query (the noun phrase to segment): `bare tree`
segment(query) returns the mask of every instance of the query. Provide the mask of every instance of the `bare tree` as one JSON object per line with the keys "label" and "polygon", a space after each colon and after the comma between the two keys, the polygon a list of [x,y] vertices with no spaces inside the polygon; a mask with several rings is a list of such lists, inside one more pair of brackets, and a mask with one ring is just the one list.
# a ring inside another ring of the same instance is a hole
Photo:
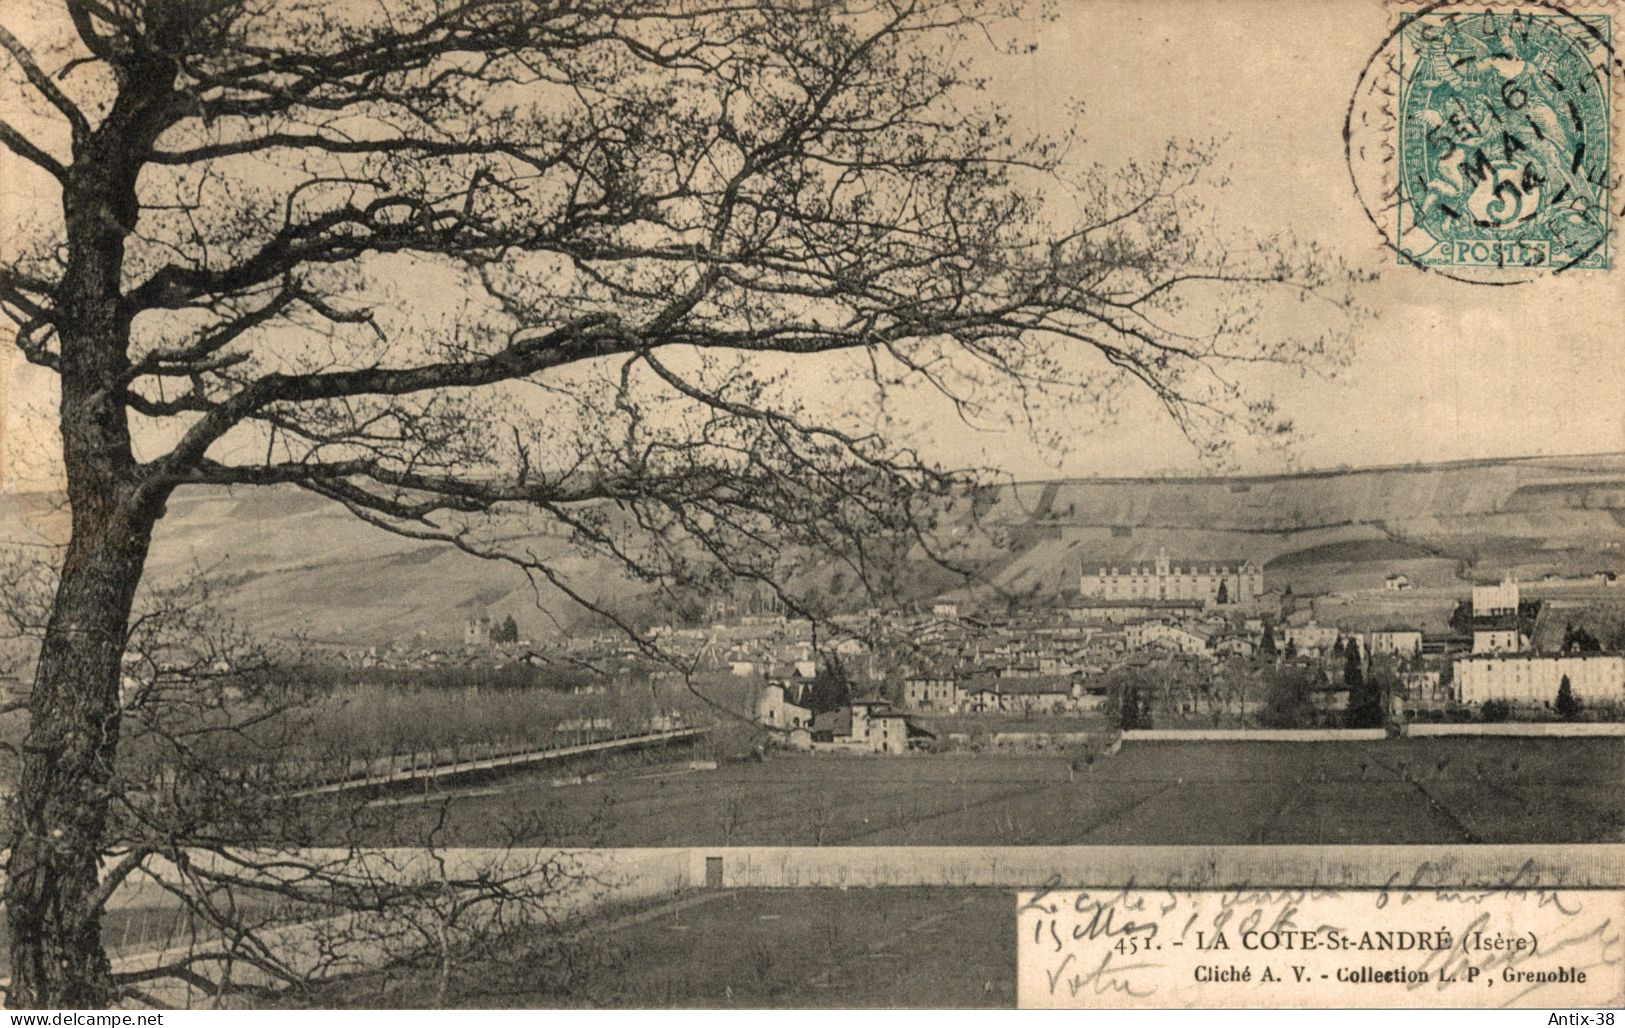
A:
{"label": "bare tree", "polygon": [[734,835],[744,818],[744,810],[742,802],[737,796],[731,794],[723,801],[720,813],[721,824],[724,845],[733,845]]}
{"label": "bare tree", "polygon": [[[489,974],[515,954],[526,960],[558,941],[606,884],[558,845],[545,811],[494,826],[490,848],[452,850],[445,847],[447,800],[423,804],[417,817],[371,809],[367,793],[312,795],[311,785],[331,781],[347,757],[310,744],[321,697],[289,688],[287,668],[301,665],[297,651],[254,644],[211,609],[201,578],[140,594],[121,666],[121,746],[112,778],[100,887],[91,900],[98,912],[108,909],[123,886],[138,885],[181,929],[178,937],[137,940],[162,951],[110,973],[115,997],[171,1007],[253,993],[310,993],[336,979],[381,966],[387,971],[429,969],[443,1001],[458,967],[476,957]],[[40,632],[53,590],[50,564],[33,553],[0,563],[0,624],[26,637]],[[591,836],[602,826],[595,818],[584,827]]]}
{"label": "bare tree", "polygon": [[837,822],[837,813],[834,803],[829,797],[821,795],[814,799],[806,811],[806,819],[812,831],[814,845],[823,846]]}
{"label": "bare tree", "polygon": [[[56,374],[69,539],[35,674],[6,871],[12,1005],[99,1006],[114,997],[96,905],[121,726],[119,665],[153,530],[176,488],[290,483],[334,500],[377,525],[519,564],[537,581],[593,604],[545,555],[496,542],[517,507],[670,593],[731,574],[767,586],[791,608],[796,555],[814,548],[840,554],[856,587],[872,587],[874,559],[914,538],[952,478],[905,446],[884,416],[898,391],[934,388],[966,418],[1030,414],[1041,397],[1107,404],[1125,380],[1148,388],[1190,435],[1209,442],[1222,422],[1278,432],[1274,411],[1240,391],[1236,361],[1321,359],[1333,337],[1255,337],[1259,289],[1327,300],[1329,324],[1348,308],[1338,276],[1312,248],[1220,245],[1199,215],[1206,151],[1174,146],[1154,162],[1069,172],[1066,139],[1024,139],[980,96],[974,45],[1000,33],[997,12],[980,0],[853,0],[685,5],[659,0],[406,0],[350,5],[321,0],[61,0],[0,34],[10,85],[28,96],[0,142],[61,201],[0,274],[0,297],[24,357]],[[843,376],[839,405],[806,402],[791,378],[803,362],[843,350],[814,367]],[[1043,196],[1060,186],[1081,216],[1060,220]]]}
{"label": "bare tree", "polygon": [[[443,1006],[452,998],[455,971],[473,958],[480,963],[482,976],[518,962],[538,971],[538,940],[556,942],[601,890],[601,885],[565,851],[502,846],[496,858],[482,853],[475,861],[456,860],[438,845],[434,830],[424,851],[411,850],[409,859],[388,862],[377,876],[371,894],[382,899],[363,921],[349,923],[340,944],[321,947],[354,953],[361,938],[373,943],[368,961],[391,969],[429,967],[433,972],[435,1004]],[[573,903],[561,903],[561,897],[573,894]],[[437,813],[443,826],[444,806]]]}

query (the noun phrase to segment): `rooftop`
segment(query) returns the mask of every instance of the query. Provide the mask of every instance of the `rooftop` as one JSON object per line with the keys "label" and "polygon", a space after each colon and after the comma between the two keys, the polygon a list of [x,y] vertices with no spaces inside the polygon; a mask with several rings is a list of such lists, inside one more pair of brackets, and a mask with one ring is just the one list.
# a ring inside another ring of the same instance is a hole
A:
{"label": "rooftop", "polygon": [[1076,677],[1072,674],[1049,674],[1018,678],[1000,678],[980,673],[965,684],[966,693],[989,692],[1012,695],[1023,694],[1041,694],[1069,692]]}
{"label": "rooftop", "polygon": [[1122,608],[1131,609],[1138,608],[1161,609],[1202,609],[1204,605],[1201,600],[1171,600],[1147,598],[1141,599],[1108,599],[1083,596],[1073,598],[1068,605],[1073,608]]}

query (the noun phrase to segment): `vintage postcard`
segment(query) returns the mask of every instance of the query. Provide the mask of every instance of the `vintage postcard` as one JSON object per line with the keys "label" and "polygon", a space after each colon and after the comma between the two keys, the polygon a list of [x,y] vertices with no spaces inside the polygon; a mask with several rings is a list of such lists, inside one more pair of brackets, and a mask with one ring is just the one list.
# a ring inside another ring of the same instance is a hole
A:
{"label": "vintage postcard", "polygon": [[1615,0],[1032,0],[4,0],[0,5],[0,689],[5,1006],[63,1011],[627,1008],[1533,1008],[1575,1016],[1625,1004],[1625,274],[1619,264],[1622,6]]}

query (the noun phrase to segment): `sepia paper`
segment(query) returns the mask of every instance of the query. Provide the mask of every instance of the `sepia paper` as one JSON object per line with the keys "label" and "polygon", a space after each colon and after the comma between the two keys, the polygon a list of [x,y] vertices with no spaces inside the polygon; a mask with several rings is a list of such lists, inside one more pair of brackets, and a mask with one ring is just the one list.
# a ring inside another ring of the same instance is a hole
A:
{"label": "sepia paper", "polygon": [[[17,806],[12,875],[8,988],[37,1005],[1219,1008],[1603,1008],[1625,999],[1625,277],[1619,254],[1623,8],[1611,0],[1062,0],[1058,3],[590,4],[580,12],[499,0],[238,4],[218,25],[176,1],[13,0],[0,9],[0,541],[20,556],[7,574],[3,791]],[[74,902],[96,907],[69,958],[48,957]],[[83,779],[82,803],[50,790]]]}
{"label": "sepia paper", "polygon": [[1493,1006],[1602,1007],[1612,1004],[1621,991],[1618,926],[1622,908],[1620,891],[1365,891],[1247,889],[1228,892],[1149,891],[1021,893],[1019,996],[1022,1007],[1087,1009],[1093,1007],[1489,1007]]}

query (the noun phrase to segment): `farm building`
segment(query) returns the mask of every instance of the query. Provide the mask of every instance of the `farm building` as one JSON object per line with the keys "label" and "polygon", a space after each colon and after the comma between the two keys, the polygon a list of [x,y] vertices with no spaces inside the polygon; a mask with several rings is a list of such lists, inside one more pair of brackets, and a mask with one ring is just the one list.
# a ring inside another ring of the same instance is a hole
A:
{"label": "farm building", "polygon": [[818,714],[813,721],[808,745],[811,749],[883,754],[899,754],[907,751],[911,746],[935,737],[931,733],[912,724],[903,714],[892,709],[887,700],[874,696],[860,698],[837,710]]}
{"label": "farm building", "polygon": [[1098,697],[1086,692],[1078,675],[1049,675],[1014,679],[981,677],[964,688],[964,708],[979,713],[1074,713],[1097,706],[1103,701],[1103,695]]}
{"label": "farm building", "polygon": [[801,690],[783,681],[765,683],[758,695],[756,718],[759,723],[770,728],[790,729],[810,726],[813,722],[813,712],[803,704]]}
{"label": "farm building", "polygon": [[1401,627],[1389,627],[1369,633],[1366,643],[1366,652],[1370,655],[1393,655],[1409,658],[1421,652],[1423,643],[1422,633],[1420,629]]}
{"label": "farm building", "polygon": [[904,680],[903,702],[906,709],[916,710],[955,711],[961,704],[963,697],[956,678],[950,674],[932,673],[912,676]]}

